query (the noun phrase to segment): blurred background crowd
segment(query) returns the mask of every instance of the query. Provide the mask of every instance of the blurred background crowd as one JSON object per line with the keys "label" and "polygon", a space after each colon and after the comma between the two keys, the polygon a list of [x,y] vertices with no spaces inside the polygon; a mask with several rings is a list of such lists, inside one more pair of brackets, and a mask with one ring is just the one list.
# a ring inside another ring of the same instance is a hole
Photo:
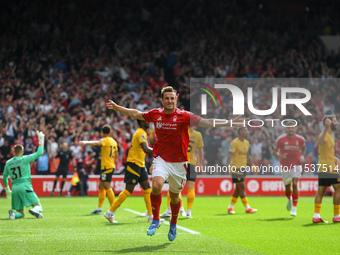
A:
{"label": "blurred background crowd", "polygon": [[[339,35],[340,29],[339,7],[337,1],[305,1],[292,9],[276,8],[267,1],[147,1],[80,1],[76,0],[46,1],[16,1],[2,0],[0,4],[0,128],[0,174],[5,162],[13,155],[12,146],[17,143],[24,145],[26,154],[34,152],[37,146],[36,129],[46,134],[45,155],[39,158],[37,165],[32,165],[32,173],[53,174],[56,170],[57,162],[54,158],[64,142],[68,144],[76,159],[78,168],[82,168],[88,173],[97,173],[100,151],[79,146],[78,140],[96,140],[100,138],[101,127],[108,122],[113,128],[113,136],[118,142],[120,155],[117,166],[117,173],[122,171],[132,136],[137,127],[137,123],[124,115],[106,109],[105,103],[109,98],[124,106],[144,111],[161,106],[160,89],[169,84],[179,91],[179,107],[190,111],[190,81],[192,77],[205,79],[226,78],[230,79],[245,78],[250,86],[255,78],[304,78],[308,81],[306,87],[312,92],[312,98],[307,107],[313,115],[305,118],[300,112],[290,111],[288,115],[299,121],[298,131],[306,140],[306,164],[317,163],[317,138],[322,128],[320,122],[324,114],[335,113],[339,120],[340,100],[336,79],[340,77],[340,51],[328,51],[318,35]],[[251,154],[257,165],[266,164],[278,164],[271,154],[275,139],[285,131],[279,125],[273,128],[250,129]],[[206,153],[205,164],[225,164],[230,144],[237,134],[232,128],[200,130],[204,136],[205,148],[216,148],[216,153]],[[271,105],[271,91],[260,85],[255,86],[254,106],[262,110]],[[216,118],[231,118],[232,101],[227,96],[222,105],[213,112]],[[336,155],[340,157],[340,133],[336,132]],[[155,138],[152,128],[149,132],[149,144],[153,145]],[[70,163],[70,173],[74,169]],[[151,159],[147,158],[148,165]]]}

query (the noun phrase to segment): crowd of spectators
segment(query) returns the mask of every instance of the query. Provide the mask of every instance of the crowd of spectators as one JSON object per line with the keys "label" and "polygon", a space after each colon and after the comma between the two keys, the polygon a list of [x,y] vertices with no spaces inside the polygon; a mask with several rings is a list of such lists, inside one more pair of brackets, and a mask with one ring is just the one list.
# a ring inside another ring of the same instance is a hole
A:
{"label": "crowd of spectators", "polygon": [[[38,173],[55,173],[54,156],[64,141],[69,144],[79,163],[94,157],[99,158],[99,153],[94,154],[91,148],[80,148],[78,140],[99,140],[101,128],[106,123],[113,127],[113,137],[118,141],[120,154],[117,171],[121,171],[132,136],[137,127],[136,122],[125,116],[106,109],[105,103],[109,98],[122,105],[144,111],[161,106],[160,89],[169,83],[179,91],[179,107],[190,110],[190,78],[247,78],[250,85],[253,78],[308,78],[308,88],[313,96],[307,107],[314,113],[309,117],[302,117],[300,112],[289,114],[300,121],[298,132],[306,138],[307,152],[306,157],[307,163],[315,163],[317,159],[316,139],[321,129],[320,120],[324,114],[333,113],[340,117],[340,96],[335,85],[330,84],[324,80],[340,77],[340,52],[328,51],[319,39],[320,34],[337,35],[340,31],[340,15],[334,14],[333,2],[312,6],[297,18],[278,11],[268,11],[267,6],[247,1],[115,1],[52,1],[34,2],[5,0],[0,3],[1,24],[0,39],[0,127],[0,174],[6,160],[11,157],[13,144],[20,143],[24,145],[26,154],[33,152],[37,146],[36,129],[46,134],[45,155],[32,170]],[[285,130],[279,127],[273,128],[252,129],[250,139],[252,155],[257,164],[268,164],[276,161],[271,155],[274,139]],[[213,154],[206,153],[205,163],[225,163],[230,143],[237,133],[231,129],[201,129],[204,136],[206,148],[217,147],[219,151]],[[270,103],[270,91],[258,85],[254,106],[265,109]],[[232,100],[226,99],[214,113],[221,118],[231,117]],[[336,132],[336,154],[340,153],[340,133]],[[90,173],[95,173],[95,163],[86,169]],[[149,137],[151,146],[154,141],[154,133],[151,129]]]}

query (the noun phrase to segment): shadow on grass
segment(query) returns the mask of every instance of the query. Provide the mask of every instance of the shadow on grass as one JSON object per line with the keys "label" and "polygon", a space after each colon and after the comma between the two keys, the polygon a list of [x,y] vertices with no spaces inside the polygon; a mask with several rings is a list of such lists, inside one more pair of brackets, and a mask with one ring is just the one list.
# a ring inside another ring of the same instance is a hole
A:
{"label": "shadow on grass", "polygon": [[141,224],[146,223],[148,222],[129,222],[115,223],[105,222],[105,224],[103,225],[108,226],[117,226],[124,225],[135,224],[133,225],[137,224]]}
{"label": "shadow on grass", "polygon": [[330,223],[326,224],[328,223],[308,223],[310,224],[305,224],[301,226],[304,227],[309,227],[318,226],[316,227],[323,226],[333,226],[338,224]]}
{"label": "shadow on grass", "polygon": [[[28,217],[30,218],[23,217],[25,218],[14,219],[17,220],[38,220],[35,218]],[[10,220],[12,219],[6,218],[0,218],[0,220]]]}
{"label": "shadow on grass", "polygon": [[84,215],[80,215],[80,217],[84,217],[93,216],[94,217],[95,216],[99,216],[103,214],[86,214]]}
{"label": "shadow on grass", "polygon": [[149,245],[147,245],[139,247],[135,247],[123,249],[115,251],[115,253],[119,254],[132,253],[149,252],[153,252],[164,249],[168,246],[172,244],[170,243],[163,243],[165,244],[157,245],[153,245],[155,246]]}
{"label": "shadow on grass", "polygon": [[281,217],[282,218],[278,218],[264,219],[256,219],[259,221],[287,221],[295,219],[293,218],[287,218],[289,217],[285,218]]}
{"label": "shadow on grass", "polygon": [[[216,216],[235,216],[233,214],[225,213],[223,214],[213,214]],[[239,215],[240,215],[240,214],[239,213]]]}
{"label": "shadow on grass", "polygon": [[[136,253],[136,254],[144,252],[156,252],[160,250],[164,249],[168,246],[172,244],[170,243],[163,243],[165,244],[157,245],[153,245],[155,246],[149,245],[143,245],[145,246],[127,248],[119,250],[91,250],[93,251],[86,250],[86,252],[97,253],[108,253],[121,254],[125,254]],[[161,250],[160,252],[162,252]]]}
{"label": "shadow on grass", "polygon": [[[179,221],[186,220],[190,220],[185,217],[181,217],[181,218],[176,219]],[[167,221],[168,223],[170,219],[171,218],[169,218],[165,220]]]}

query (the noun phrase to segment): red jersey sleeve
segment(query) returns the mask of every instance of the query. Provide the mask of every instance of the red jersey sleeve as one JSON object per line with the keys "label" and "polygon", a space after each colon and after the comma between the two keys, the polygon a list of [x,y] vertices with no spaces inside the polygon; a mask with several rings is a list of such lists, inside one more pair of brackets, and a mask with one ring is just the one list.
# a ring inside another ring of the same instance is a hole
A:
{"label": "red jersey sleeve", "polygon": [[149,122],[153,122],[153,117],[155,113],[155,111],[156,111],[158,110],[154,109],[147,112],[144,112],[142,115],[146,122],[147,120],[148,124]]}
{"label": "red jersey sleeve", "polygon": [[191,126],[199,127],[198,126],[198,125],[202,118],[190,112],[187,112],[189,117],[190,125]]}

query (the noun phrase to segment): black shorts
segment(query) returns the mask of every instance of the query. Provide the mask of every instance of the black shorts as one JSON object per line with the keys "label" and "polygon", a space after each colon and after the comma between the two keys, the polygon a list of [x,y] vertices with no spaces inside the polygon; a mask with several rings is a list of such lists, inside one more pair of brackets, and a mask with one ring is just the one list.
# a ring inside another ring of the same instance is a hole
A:
{"label": "black shorts", "polygon": [[148,175],[147,171],[145,167],[141,167],[133,163],[129,162],[127,162],[125,172],[124,183],[128,184],[132,184],[136,185],[137,184],[148,180]]}
{"label": "black shorts", "polygon": [[245,172],[240,172],[240,169],[236,169],[236,172],[238,173],[234,173],[230,174],[232,175],[232,182],[235,183],[240,182],[244,182],[244,181],[246,174]]}
{"label": "black shorts", "polygon": [[197,172],[195,170],[195,165],[189,164],[188,163],[188,167],[186,177],[187,181],[191,181],[195,182],[197,177]]}
{"label": "black shorts", "polygon": [[61,176],[62,174],[63,178],[67,178],[66,177],[68,173],[68,167],[58,167],[56,174],[56,176]]}
{"label": "black shorts", "polygon": [[337,172],[337,174],[323,173],[319,173],[318,178],[318,185],[321,186],[331,186],[331,185],[340,183],[340,176]]}
{"label": "black shorts", "polygon": [[111,182],[113,173],[114,169],[115,170],[114,168],[112,169],[101,169],[100,180],[100,181],[105,182]]}

